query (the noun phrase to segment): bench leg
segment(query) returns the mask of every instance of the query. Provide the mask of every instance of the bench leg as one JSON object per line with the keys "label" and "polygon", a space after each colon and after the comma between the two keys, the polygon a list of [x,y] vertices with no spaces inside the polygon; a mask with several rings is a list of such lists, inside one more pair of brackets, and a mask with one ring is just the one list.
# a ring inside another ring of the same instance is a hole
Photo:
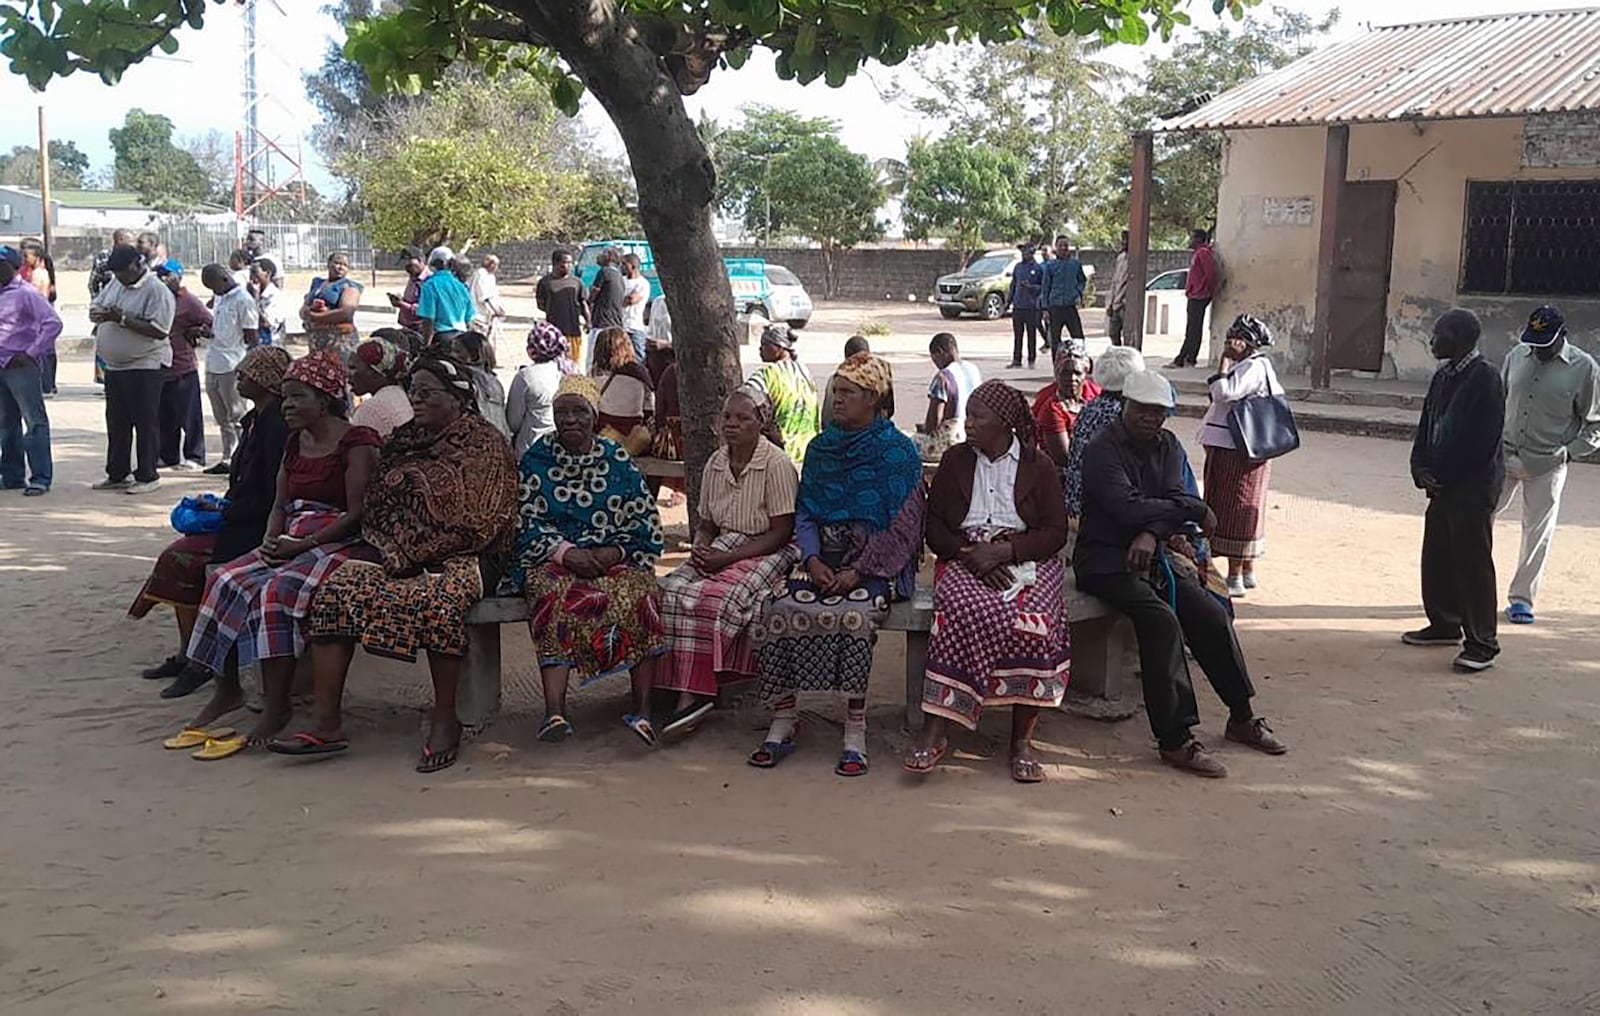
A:
{"label": "bench leg", "polygon": [[907,631],[905,635],[906,643],[906,695],[905,718],[907,730],[914,734],[921,730],[923,718],[921,705],[930,633],[926,631]]}
{"label": "bench leg", "polygon": [[1102,617],[1072,624],[1072,673],[1063,708],[1073,713],[1103,720],[1126,719],[1137,713],[1142,703],[1138,681],[1134,679],[1137,672],[1137,646],[1131,623],[1125,617]]}
{"label": "bench leg", "polygon": [[476,732],[486,727],[498,711],[501,700],[501,626],[497,624],[467,625],[467,650],[463,665],[462,683],[458,691],[457,712],[459,721],[465,730]]}

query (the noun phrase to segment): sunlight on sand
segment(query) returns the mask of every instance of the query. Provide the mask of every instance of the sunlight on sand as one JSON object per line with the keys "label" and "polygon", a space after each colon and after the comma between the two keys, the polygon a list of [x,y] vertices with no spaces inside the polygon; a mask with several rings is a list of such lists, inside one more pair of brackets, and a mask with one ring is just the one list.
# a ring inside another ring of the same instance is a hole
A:
{"label": "sunlight on sand", "polygon": [[1461,851],[1436,851],[1432,853],[1442,866],[1453,871],[1475,874],[1490,873],[1509,880],[1543,882],[1587,882],[1600,874],[1600,868],[1591,863],[1550,858],[1523,858],[1491,859]]}
{"label": "sunlight on sand", "polygon": [[733,926],[774,933],[810,932],[864,947],[917,946],[924,940],[911,930],[897,935],[890,928],[875,926],[874,922],[903,923],[906,919],[899,905],[888,900],[853,894],[807,896],[754,887],[741,889],[723,889],[700,892],[679,901],[675,906],[687,916],[723,933]]}
{"label": "sunlight on sand", "polygon": [[[241,971],[231,971],[204,978],[185,978],[171,982],[160,982],[160,1007],[189,1009],[208,1014],[240,1009],[286,1008],[286,998],[278,987],[261,976]],[[140,1011],[130,1003],[124,1012]]]}
{"label": "sunlight on sand", "polygon": [[895,1011],[878,1002],[862,998],[837,995],[806,995],[797,997],[786,995],[770,995],[742,1011],[754,1016],[884,1016]]}
{"label": "sunlight on sand", "polygon": [[1089,890],[1064,884],[1035,879],[1002,877],[991,880],[990,885],[1001,891],[1030,894],[1054,901],[1065,901],[1086,899],[1094,894]]}
{"label": "sunlight on sand", "polygon": [[650,845],[650,849],[668,855],[735,862],[756,865],[781,866],[812,865],[828,863],[830,859],[820,855],[779,853],[766,850],[748,850],[736,847],[706,844],[681,844],[658,843]]}
{"label": "sunlight on sand", "polygon": [[366,829],[370,836],[436,840],[418,849],[418,853],[440,856],[558,850],[576,843],[592,841],[593,835],[571,830],[541,830],[502,820],[437,818],[373,826]]}
{"label": "sunlight on sand", "polygon": [[1110,956],[1117,961],[1149,969],[1170,971],[1195,969],[1203,966],[1242,976],[1262,976],[1263,971],[1255,966],[1217,958],[1202,956],[1198,951],[1190,952],[1144,945],[1124,945],[1113,950]]}
{"label": "sunlight on sand", "polygon": [[1067,828],[1046,826],[1039,821],[1025,825],[990,826],[952,823],[935,826],[930,830],[934,835],[974,833],[984,836],[1002,835],[1023,845],[1068,847],[1094,853],[1101,853],[1136,860],[1170,860],[1170,855],[1150,852],[1134,846],[1122,840]]}
{"label": "sunlight on sand", "polygon": [[514,963],[520,959],[515,950],[490,948],[457,941],[439,941],[410,944],[375,955],[364,956],[345,953],[328,953],[302,956],[288,963],[292,969],[309,974],[313,973],[345,976],[358,972],[378,977],[412,980],[427,974],[460,976],[460,968],[481,965]]}
{"label": "sunlight on sand", "polygon": [[1547,741],[1561,741],[1570,740],[1572,735],[1568,732],[1543,728],[1527,727],[1512,727],[1502,731],[1507,736],[1524,740]]}
{"label": "sunlight on sand", "polygon": [[134,947],[140,949],[157,949],[183,953],[220,953],[245,950],[258,950],[286,944],[290,941],[288,934],[273,928],[226,928],[221,929],[156,936]]}

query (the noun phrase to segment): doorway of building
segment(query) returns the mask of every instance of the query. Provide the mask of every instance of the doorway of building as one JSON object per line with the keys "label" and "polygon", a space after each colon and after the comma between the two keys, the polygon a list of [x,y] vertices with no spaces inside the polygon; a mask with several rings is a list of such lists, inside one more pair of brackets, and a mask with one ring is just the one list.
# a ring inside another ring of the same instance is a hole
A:
{"label": "doorway of building", "polygon": [[1340,195],[1332,286],[1332,305],[1330,317],[1329,366],[1333,369],[1377,371],[1382,367],[1387,318],[1396,195],[1396,181],[1346,182]]}

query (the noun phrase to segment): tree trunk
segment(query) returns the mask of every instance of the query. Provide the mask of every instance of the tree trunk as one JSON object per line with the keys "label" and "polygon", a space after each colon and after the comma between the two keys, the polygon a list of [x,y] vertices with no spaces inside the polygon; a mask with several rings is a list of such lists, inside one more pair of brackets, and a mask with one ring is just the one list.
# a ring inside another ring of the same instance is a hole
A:
{"label": "tree trunk", "polygon": [[606,0],[530,0],[525,20],[550,41],[608,113],[626,145],[638,193],[640,213],[672,319],[683,416],[687,484],[692,525],[704,466],[718,443],[716,426],[725,394],[740,381],[739,343],[731,289],[712,227],[711,209],[716,181],[714,166],[686,111],[678,87],[662,60]]}

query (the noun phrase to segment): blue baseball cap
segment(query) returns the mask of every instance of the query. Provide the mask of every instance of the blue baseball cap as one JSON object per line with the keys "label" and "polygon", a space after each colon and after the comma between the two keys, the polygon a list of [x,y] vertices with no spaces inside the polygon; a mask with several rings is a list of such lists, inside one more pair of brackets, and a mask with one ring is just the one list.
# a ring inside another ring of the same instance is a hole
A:
{"label": "blue baseball cap", "polygon": [[0,247],[0,259],[8,263],[14,268],[20,269],[22,265],[22,254],[17,248],[8,245],[4,245]]}
{"label": "blue baseball cap", "polygon": [[181,278],[184,274],[184,268],[180,261],[176,259],[169,259],[156,267],[155,271],[158,276],[174,275]]}
{"label": "blue baseball cap", "polygon": [[1530,316],[1528,324],[1521,336],[1521,342],[1531,347],[1540,348],[1548,347],[1560,339],[1564,333],[1564,317],[1554,306],[1545,305],[1537,308]]}

